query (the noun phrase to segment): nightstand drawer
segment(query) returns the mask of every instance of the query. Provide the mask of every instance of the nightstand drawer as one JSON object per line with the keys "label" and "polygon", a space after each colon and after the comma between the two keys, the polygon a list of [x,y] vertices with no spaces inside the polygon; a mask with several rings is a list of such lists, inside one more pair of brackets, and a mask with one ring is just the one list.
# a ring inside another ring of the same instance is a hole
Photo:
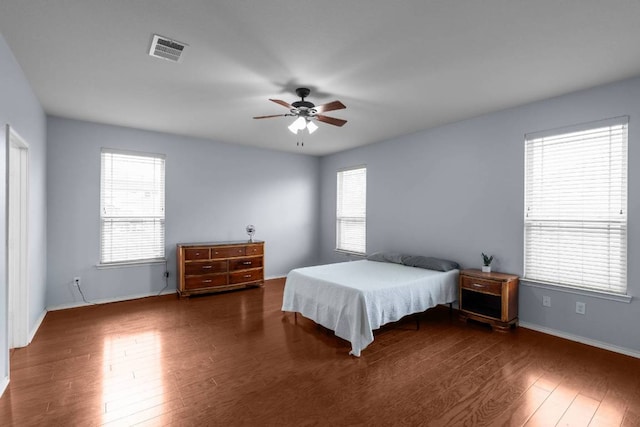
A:
{"label": "nightstand drawer", "polygon": [[497,282],[492,280],[488,280],[467,276],[461,276],[461,287],[464,289],[468,289],[483,293],[497,295],[502,295],[502,282]]}

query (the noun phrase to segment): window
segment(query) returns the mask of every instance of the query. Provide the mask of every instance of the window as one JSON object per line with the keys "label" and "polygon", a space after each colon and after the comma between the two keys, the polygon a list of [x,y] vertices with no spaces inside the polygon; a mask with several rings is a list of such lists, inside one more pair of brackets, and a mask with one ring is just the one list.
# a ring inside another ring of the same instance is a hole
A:
{"label": "window", "polygon": [[134,153],[103,149],[101,155],[101,264],[159,261],[163,261],[165,254],[164,241],[165,175],[165,158],[161,155]]}
{"label": "window", "polygon": [[337,172],[337,202],[336,225],[336,250],[362,254],[366,253],[366,167],[358,167]]}
{"label": "window", "polygon": [[585,289],[621,294],[626,294],[627,246],[627,135],[628,117],[622,117],[559,130],[525,135],[525,279]]}

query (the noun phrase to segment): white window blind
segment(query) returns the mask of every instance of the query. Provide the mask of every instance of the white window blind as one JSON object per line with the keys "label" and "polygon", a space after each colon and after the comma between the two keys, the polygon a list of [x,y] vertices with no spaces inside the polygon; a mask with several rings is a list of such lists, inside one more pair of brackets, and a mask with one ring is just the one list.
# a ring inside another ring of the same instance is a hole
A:
{"label": "white window blind", "polygon": [[337,173],[337,198],[336,229],[336,249],[342,251],[362,254],[366,253],[366,167],[359,167],[351,169],[343,170]]}
{"label": "white window blind", "polygon": [[559,130],[525,135],[525,279],[567,286],[621,294],[627,293],[627,139],[628,117],[622,117]]}
{"label": "white window blind", "polygon": [[165,233],[164,229],[165,215],[165,158],[161,155],[122,152],[113,150],[103,149],[101,155],[101,264],[134,262],[163,260],[165,255]]}

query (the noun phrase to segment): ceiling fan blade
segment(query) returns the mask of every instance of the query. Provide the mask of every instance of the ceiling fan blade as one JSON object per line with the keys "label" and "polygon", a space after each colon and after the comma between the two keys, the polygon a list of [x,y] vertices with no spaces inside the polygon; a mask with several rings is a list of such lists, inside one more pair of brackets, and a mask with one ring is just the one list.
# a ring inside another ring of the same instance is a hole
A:
{"label": "ceiling fan blade", "polygon": [[342,127],[348,121],[340,119],[326,116],[322,115],[316,115],[315,118],[319,121],[333,125]]}
{"label": "ceiling fan blade", "polygon": [[276,99],[269,99],[269,100],[278,104],[286,108],[291,109],[293,108],[290,104],[284,101]]}
{"label": "ceiling fan blade", "polygon": [[346,108],[346,106],[339,101],[337,100],[335,101],[321,105],[315,107],[315,110],[320,113],[324,112],[329,111],[337,110]]}
{"label": "ceiling fan blade", "polygon": [[279,117],[283,117],[287,115],[285,114],[279,114],[277,115],[273,115],[257,116],[252,118],[255,119],[261,119],[268,118]]}

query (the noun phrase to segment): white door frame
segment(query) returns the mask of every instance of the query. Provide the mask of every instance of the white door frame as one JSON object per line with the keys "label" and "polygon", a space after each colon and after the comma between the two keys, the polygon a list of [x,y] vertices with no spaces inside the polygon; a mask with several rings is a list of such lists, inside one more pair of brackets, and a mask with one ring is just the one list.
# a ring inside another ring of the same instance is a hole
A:
{"label": "white door frame", "polygon": [[7,156],[7,225],[7,261],[7,327],[9,348],[23,347],[29,344],[28,315],[28,215],[28,144],[8,124],[6,128]]}

